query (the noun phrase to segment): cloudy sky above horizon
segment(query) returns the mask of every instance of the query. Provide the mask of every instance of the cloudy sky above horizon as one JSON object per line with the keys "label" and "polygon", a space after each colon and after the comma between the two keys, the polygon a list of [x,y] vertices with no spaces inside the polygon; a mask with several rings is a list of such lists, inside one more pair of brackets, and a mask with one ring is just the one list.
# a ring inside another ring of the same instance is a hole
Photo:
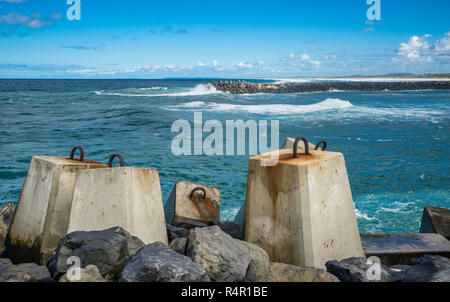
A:
{"label": "cloudy sky above horizon", "polygon": [[133,1],[81,0],[81,20],[69,21],[66,14],[69,6],[65,0],[0,0],[0,78],[150,78],[173,77],[216,77],[221,78],[334,76],[369,75],[396,73],[450,73],[450,0],[381,0],[381,20],[368,20],[367,11],[371,6],[364,0],[338,1],[333,0],[313,1],[234,1]]}

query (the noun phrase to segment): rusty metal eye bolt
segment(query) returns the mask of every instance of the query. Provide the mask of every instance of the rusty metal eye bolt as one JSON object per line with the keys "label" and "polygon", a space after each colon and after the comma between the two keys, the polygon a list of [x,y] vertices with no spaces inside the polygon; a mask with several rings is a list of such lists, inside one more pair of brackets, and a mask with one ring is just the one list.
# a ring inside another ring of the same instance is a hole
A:
{"label": "rusty metal eye bolt", "polygon": [[197,187],[193,189],[190,195],[190,199],[192,199],[194,195],[195,192],[199,191],[203,192],[203,199],[206,199],[206,190],[203,188],[201,187]]}
{"label": "rusty metal eye bolt", "polygon": [[111,155],[111,156],[109,160],[109,168],[112,168],[113,162],[114,159],[117,158],[120,160],[120,167],[124,167],[124,162],[123,157],[119,154],[115,154]]}
{"label": "rusty metal eye bolt", "polygon": [[82,162],[84,161],[84,151],[82,147],[78,146],[79,147],[74,147],[71,152],[70,157],[71,160],[75,159],[74,158],[75,152],[78,150],[80,152],[80,156],[79,161]]}
{"label": "rusty metal eye bolt", "polygon": [[319,150],[320,147],[323,143],[323,147],[322,150],[325,151],[327,147],[327,142],[325,141],[321,141],[316,145],[315,150],[315,151]]}
{"label": "rusty metal eye bolt", "polygon": [[305,146],[305,155],[310,154],[309,148],[309,144],[307,139],[304,137],[298,137],[295,141],[293,147],[293,158],[298,158],[298,153],[297,151],[298,147],[298,143],[301,141],[303,141]]}

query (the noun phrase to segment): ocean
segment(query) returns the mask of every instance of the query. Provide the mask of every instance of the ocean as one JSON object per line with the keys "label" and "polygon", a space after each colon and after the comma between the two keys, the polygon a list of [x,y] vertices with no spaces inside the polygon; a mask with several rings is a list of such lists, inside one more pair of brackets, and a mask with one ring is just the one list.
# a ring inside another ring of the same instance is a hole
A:
{"label": "ocean", "polygon": [[245,199],[248,156],[174,156],[171,151],[171,142],[177,133],[171,132],[172,122],[181,119],[193,122],[195,112],[203,112],[203,120],[219,120],[225,125],[225,120],[280,120],[280,143],[287,137],[306,136],[313,142],[326,140],[330,151],[342,152],[346,160],[360,232],[418,232],[424,206],[450,207],[449,148],[450,91],[356,92],[336,91],[321,93],[235,95],[219,92],[205,80],[0,80],[0,203],[17,202],[32,155],[49,155],[68,156],[72,147],[83,146],[87,158],[103,162],[113,153],[122,153],[127,166],[155,168],[159,171],[164,202],[176,182],[182,180],[218,187],[221,191],[222,219],[229,220],[234,218]]}

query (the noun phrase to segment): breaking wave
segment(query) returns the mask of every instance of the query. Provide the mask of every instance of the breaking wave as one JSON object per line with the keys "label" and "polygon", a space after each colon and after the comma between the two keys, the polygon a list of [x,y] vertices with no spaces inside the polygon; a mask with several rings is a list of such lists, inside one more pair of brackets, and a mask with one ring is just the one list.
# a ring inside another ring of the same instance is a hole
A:
{"label": "breaking wave", "polygon": [[308,113],[325,110],[333,110],[354,107],[349,101],[345,101],[338,99],[326,99],[326,100],[315,104],[305,105],[275,104],[251,105],[245,105],[221,103],[217,103],[193,102],[185,103],[167,107],[170,110],[181,110],[189,108],[191,109],[200,110],[222,112],[244,112],[258,114],[285,114]]}
{"label": "breaking wave", "polygon": [[[198,96],[212,94],[222,93],[216,89],[213,85],[209,84],[199,84],[192,88],[185,91],[159,94],[151,93],[153,94],[135,93],[126,93],[114,92],[98,91],[94,91],[95,94],[105,96],[113,96],[136,97],[173,97],[194,96]],[[145,90],[167,90],[162,87],[154,87],[152,88],[148,88]]]}

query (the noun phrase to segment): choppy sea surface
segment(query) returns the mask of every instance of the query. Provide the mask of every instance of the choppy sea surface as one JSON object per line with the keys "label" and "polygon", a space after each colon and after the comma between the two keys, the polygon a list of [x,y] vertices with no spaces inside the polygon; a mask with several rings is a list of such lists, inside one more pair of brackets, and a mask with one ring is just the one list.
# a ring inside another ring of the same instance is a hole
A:
{"label": "choppy sea surface", "polygon": [[218,92],[204,80],[0,80],[0,203],[17,202],[32,155],[67,155],[73,146],[83,145],[88,159],[106,162],[111,153],[122,153],[127,166],[150,167],[159,169],[164,201],[168,197],[176,181],[183,180],[220,187],[223,219],[233,219],[245,199],[248,156],[174,156],[171,151],[171,143],[176,134],[171,131],[172,123],[180,119],[189,120],[193,125],[194,112],[203,112],[203,120],[219,120],[225,125],[225,120],[280,120],[280,143],[287,137],[307,136],[313,142],[327,140],[330,151],[338,151],[345,154],[360,232],[418,232],[424,206],[450,207],[449,148],[450,91],[358,92],[344,92],[281,94],[234,95]]}

